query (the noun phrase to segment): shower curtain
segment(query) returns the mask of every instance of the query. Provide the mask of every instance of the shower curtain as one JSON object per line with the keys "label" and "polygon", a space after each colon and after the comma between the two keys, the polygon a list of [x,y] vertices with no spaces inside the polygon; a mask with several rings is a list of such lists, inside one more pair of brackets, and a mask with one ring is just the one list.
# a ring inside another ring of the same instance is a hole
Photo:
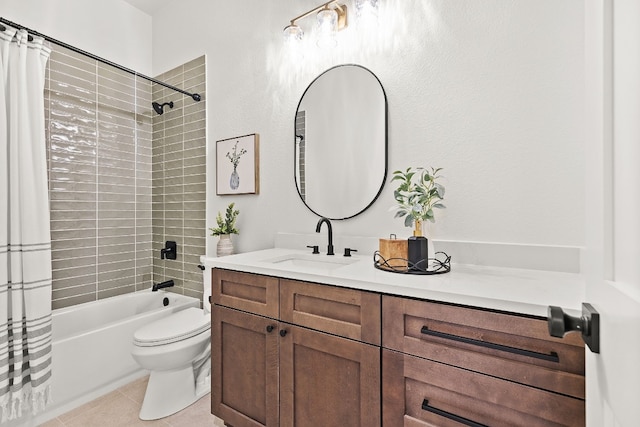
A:
{"label": "shower curtain", "polygon": [[29,42],[27,31],[7,28],[0,32],[0,339],[0,422],[19,418],[29,410],[34,414],[42,410],[50,401],[51,352],[51,247],[45,142],[44,95],[45,67],[51,51],[38,36]]}

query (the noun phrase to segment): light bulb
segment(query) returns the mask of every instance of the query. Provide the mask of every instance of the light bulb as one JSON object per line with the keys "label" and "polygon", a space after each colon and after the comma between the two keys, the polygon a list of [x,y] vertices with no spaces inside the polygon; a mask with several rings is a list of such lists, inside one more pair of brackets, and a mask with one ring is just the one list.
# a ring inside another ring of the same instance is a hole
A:
{"label": "light bulb", "polygon": [[334,47],[338,44],[335,38],[337,32],[338,20],[338,15],[335,10],[326,8],[318,12],[317,16],[318,46],[324,48],[329,48]]}
{"label": "light bulb", "polygon": [[293,24],[284,28],[283,32],[283,36],[286,44],[290,46],[299,46],[302,40],[304,34],[302,29],[297,25]]}

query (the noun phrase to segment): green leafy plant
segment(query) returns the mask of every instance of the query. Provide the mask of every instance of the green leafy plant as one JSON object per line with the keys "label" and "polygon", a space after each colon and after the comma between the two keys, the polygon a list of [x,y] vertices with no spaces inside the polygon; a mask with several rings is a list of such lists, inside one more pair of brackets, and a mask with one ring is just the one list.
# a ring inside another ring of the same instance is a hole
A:
{"label": "green leafy plant", "polygon": [[394,197],[397,204],[392,207],[391,210],[396,210],[395,218],[404,218],[404,224],[407,228],[413,226],[416,220],[435,222],[434,213],[434,209],[441,209],[446,207],[441,202],[444,198],[445,190],[444,186],[437,181],[442,177],[438,174],[443,168],[430,168],[430,170],[421,167],[415,168],[409,167],[404,171],[398,170],[394,172],[391,181],[399,181],[399,186],[394,192]]}
{"label": "green leafy plant", "polygon": [[214,228],[210,228],[212,236],[219,236],[225,234],[239,234],[239,232],[235,226],[236,220],[239,214],[239,210],[235,209],[234,211],[234,203],[230,203],[226,210],[225,214],[225,218],[223,220],[221,212],[218,212],[217,215],[216,220],[218,227]]}

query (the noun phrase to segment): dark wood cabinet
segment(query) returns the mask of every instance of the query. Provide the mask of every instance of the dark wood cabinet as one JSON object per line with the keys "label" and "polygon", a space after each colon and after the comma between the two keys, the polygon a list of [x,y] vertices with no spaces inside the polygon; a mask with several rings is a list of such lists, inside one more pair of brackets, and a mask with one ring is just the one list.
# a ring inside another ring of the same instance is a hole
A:
{"label": "dark wood cabinet", "polygon": [[273,277],[234,271],[217,269],[212,269],[212,301],[214,304],[233,308],[267,317],[275,318],[279,318],[279,279]]}
{"label": "dark wood cabinet", "polygon": [[303,426],[366,427],[380,426],[381,421],[380,388],[380,348],[375,346],[295,326],[281,325],[282,330],[287,332],[280,342],[280,426],[285,427]]}
{"label": "dark wood cabinet", "polygon": [[380,375],[380,295],[372,293],[230,271],[213,269],[212,295],[212,413],[234,427],[280,426],[373,427],[381,425]]}
{"label": "dark wood cabinet", "polygon": [[220,269],[212,269],[212,413],[234,427],[334,427],[371,427],[526,426],[585,426],[584,343],[574,334],[560,339],[549,337],[545,319],[350,289],[327,285]]}
{"label": "dark wood cabinet", "polygon": [[278,377],[278,336],[277,322],[271,319],[220,306],[216,306],[212,313],[212,408],[215,415],[225,420],[227,424],[240,427],[278,426],[278,407],[279,402]]}
{"label": "dark wood cabinet", "polygon": [[381,341],[381,325],[380,316],[381,298],[379,294],[318,284],[280,279],[280,319],[291,324],[295,324],[379,346]]}
{"label": "dark wood cabinet", "polygon": [[584,344],[575,335],[559,339],[549,337],[546,321],[542,319],[390,296],[383,296],[383,423],[385,427],[414,426],[484,425],[491,426],[585,426],[584,379]]}
{"label": "dark wood cabinet", "polygon": [[507,426],[512,427],[585,426],[584,401],[570,397],[433,361],[385,349],[383,353],[383,423],[385,427],[422,426]]}

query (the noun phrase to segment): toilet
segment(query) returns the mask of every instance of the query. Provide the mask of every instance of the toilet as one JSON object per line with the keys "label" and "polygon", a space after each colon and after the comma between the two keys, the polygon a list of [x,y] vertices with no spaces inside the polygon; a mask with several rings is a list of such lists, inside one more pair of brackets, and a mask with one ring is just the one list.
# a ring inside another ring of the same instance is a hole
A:
{"label": "toilet", "polygon": [[139,417],[142,420],[154,420],[169,416],[189,406],[210,392],[211,342],[211,323],[209,298],[211,287],[206,272],[211,270],[207,269],[204,275],[204,309],[192,307],[179,311],[159,320],[144,326],[134,333],[132,356],[140,366],[151,372]]}

